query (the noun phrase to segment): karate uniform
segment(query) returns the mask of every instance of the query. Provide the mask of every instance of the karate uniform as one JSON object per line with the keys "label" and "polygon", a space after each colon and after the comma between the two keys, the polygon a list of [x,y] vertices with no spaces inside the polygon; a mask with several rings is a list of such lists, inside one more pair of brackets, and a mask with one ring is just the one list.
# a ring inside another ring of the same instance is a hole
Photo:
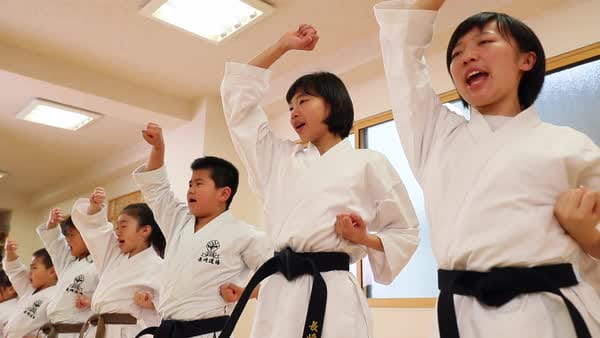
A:
{"label": "karate uniform", "polygon": [[[195,232],[196,217],[191,214],[186,203],[178,200],[173,193],[164,167],[148,172],[142,167],[136,170],[133,175],[165,236],[167,241],[163,272],[160,276],[161,285],[158,309],[163,319],[188,321],[222,316],[227,315],[230,311],[220,295],[219,287],[226,283],[244,285],[249,271],[257,269],[261,264],[273,255],[273,249],[269,239],[264,233],[257,231],[254,227],[234,218],[230,211],[226,211]],[[213,337],[212,333],[201,337]]]}
{"label": "karate uniform", "polygon": [[[51,257],[58,276],[58,281],[56,285],[56,294],[47,306],[47,313],[49,321],[54,324],[59,323],[84,323],[92,314],[90,309],[85,309],[81,310],[76,307],[76,299],[78,295],[83,295],[91,297],[98,283],[98,276],[91,254],[84,258],[80,259],[71,255],[69,247],[59,227],[48,229],[45,223],[36,228],[38,234],[44,243],[44,245]],[[70,337],[77,338],[79,334],[60,334],[60,337]]]}
{"label": "karate uniform", "polygon": [[[600,264],[584,253],[577,244],[561,227],[552,214],[559,193],[581,185],[596,191],[600,190],[600,151],[587,136],[570,128],[556,126],[542,122],[534,106],[529,107],[493,131],[482,115],[475,108],[470,111],[470,121],[452,112],[440,103],[431,86],[423,55],[431,40],[436,11],[404,10],[402,1],[391,1],[375,5],[375,14],[381,27],[380,36],[386,73],[395,121],[405,154],[418,181],[423,188],[426,212],[431,225],[431,240],[433,252],[440,268],[450,270],[466,270],[486,272],[495,267],[530,267],[570,262],[584,280],[578,285],[561,289],[562,293],[572,302],[582,315],[592,336],[600,336],[600,297],[589,283],[600,286]],[[473,297],[454,295],[457,322],[461,337],[573,337],[575,333],[564,302],[560,297],[547,293],[533,293],[518,296],[499,308],[484,305]]]}
{"label": "karate uniform", "polygon": [[1,302],[0,303],[0,337],[4,337],[4,328],[11,316],[17,311],[18,307],[18,298],[15,298]]}
{"label": "karate uniform", "polygon": [[[346,138],[321,155],[312,144],[307,149],[291,141],[278,139],[271,131],[266,116],[259,103],[268,89],[271,71],[243,64],[227,63],[221,91],[226,119],[234,145],[248,172],[252,188],[264,200],[266,229],[278,252],[287,247],[296,252],[346,252],[353,263],[368,255],[376,280],[381,283],[391,283],[413,254],[419,241],[417,219],[404,186],[397,173],[382,154],[368,150],[355,150]],[[303,332],[313,277],[306,274],[290,282],[280,273],[268,278],[261,287],[251,337],[296,338]],[[322,337],[366,338],[373,337],[371,316],[365,297],[352,274],[347,271],[322,272],[328,291]],[[334,227],[337,213],[356,213],[363,218],[370,231],[376,232],[383,244],[385,253],[348,242],[336,234]]]}
{"label": "karate uniform", "polygon": [[4,327],[3,333],[6,338],[20,338],[24,336],[37,334],[39,330],[48,320],[46,310],[50,301],[55,294],[56,287],[54,285],[38,291],[32,287],[29,277],[29,269],[18,260],[8,261],[5,257],[3,261],[3,266],[9,278],[19,297],[16,309]]}
{"label": "karate uniform", "polygon": [[[162,259],[151,246],[131,257],[127,254],[123,254],[118,247],[118,242],[111,223],[107,222],[107,212],[104,206],[100,212],[93,215],[87,215],[87,209],[90,202],[86,199],[78,199],[73,207],[72,216],[73,221],[86,243],[94,262],[99,278],[99,282],[92,298],[91,309],[93,314],[114,313],[120,313],[129,314],[138,319],[137,325],[107,325],[106,337],[133,337],[140,331],[146,327],[155,325],[161,320],[156,311],[141,308],[134,303],[134,294],[139,291],[148,291],[154,293],[154,299],[158,299],[158,291],[159,285],[157,278],[161,271]],[[89,332],[87,336],[92,336]]]}

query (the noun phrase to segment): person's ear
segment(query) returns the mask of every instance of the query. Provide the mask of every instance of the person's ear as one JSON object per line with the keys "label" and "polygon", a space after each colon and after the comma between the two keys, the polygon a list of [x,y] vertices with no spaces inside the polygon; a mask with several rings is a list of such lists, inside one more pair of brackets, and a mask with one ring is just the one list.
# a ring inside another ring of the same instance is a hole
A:
{"label": "person's ear", "polygon": [[536,63],[537,57],[536,53],[532,51],[529,52],[521,53],[519,60],[519,69],[524,72],[530,71],[534,67]]}

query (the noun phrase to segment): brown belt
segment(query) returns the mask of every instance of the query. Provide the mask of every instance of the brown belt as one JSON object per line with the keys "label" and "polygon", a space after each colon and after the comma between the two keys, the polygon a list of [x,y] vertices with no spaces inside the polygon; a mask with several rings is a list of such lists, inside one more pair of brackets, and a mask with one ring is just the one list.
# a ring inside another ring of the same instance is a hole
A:
{"label": "brown belt", "polygon": [[41,329],[43,333],[47,335],[48,338],[57,338],[60,333],[80,333],[82,328],[85,325],[82,323],[76,323],[72,324],[62,323],[46,323]]}
{"label": "brown belt", "polygon": [[97,326],[95,338],[105,338],[106,332],[106,325],[137,325],[137,319],[130,314],[116,313],[105,313],[103,314],[96,314],[91,316],[86,322],[81,329],[79,337],[82,338],[84,337],[86,332],[90,325]]}

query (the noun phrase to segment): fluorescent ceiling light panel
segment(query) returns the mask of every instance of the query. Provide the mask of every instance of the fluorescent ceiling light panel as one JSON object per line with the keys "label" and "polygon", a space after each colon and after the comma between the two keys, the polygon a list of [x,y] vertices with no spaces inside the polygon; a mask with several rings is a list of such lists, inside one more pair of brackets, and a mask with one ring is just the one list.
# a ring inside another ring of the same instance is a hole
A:
{"label": "fluorescent ceiling light panel", "polygon": [[173,25],[181,29],[195,34],[214,43],[218,43],[234,35],[250,24],[267,15],[273,11],[273,7],[259,0],[152,0],[141,10],[142,14]]}
{"label": "fluorescent ceiling light panel", "polygon": [[100,114],[74,107],[42,99],[35,99],[17,115],[17,118],[27,121],[75,131],[101,117]]}

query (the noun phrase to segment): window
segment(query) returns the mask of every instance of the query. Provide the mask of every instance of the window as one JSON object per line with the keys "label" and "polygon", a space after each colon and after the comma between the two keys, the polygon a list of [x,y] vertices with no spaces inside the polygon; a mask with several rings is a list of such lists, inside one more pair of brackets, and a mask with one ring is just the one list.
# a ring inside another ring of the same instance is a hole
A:
{"label": "window", "polygon": [[[391,112],[386,112],[355,123],[350,140],[356,147],[372,149],[383,153],[397,170],[405,185],[412,201],[420,223],[421,235],[421,243],[412,259],[392,284],[388,286],[375,283],[367,260],[363,260],[356,272],[373,307],[433,307],[438,293],[437,284],[437,266],[431,250],[429,238],[429,225],[424,211],[423,194],[410,169],[400,143]],[[540,96],[536,102],[536,106],[543,120],[550,123],[569,126],[586,133],[596,144],[600,144],[600,119],[597,114],[597,108],[600,104],[600,42],[548,60],[548,73]],[[468,113],[464,108],[456,91],[451,91],[440,96],[441,101],[452,110],[467,117]]]}
{"label": "window", "polygon": [[591,61],[561,69],[546,76],[544,86],[536,103],[536,107],[542,120],[553,124],[571,127],[584,133],[600,146],[600,113],[598,109],[600,105],[600,58]]}
{"label": "window", "polygon": [[[385,154],[400,176],[409,194],[420,224],[420,235],[421,241],[417,250],[405,268],[391,285],[386,286],[375,283],[370,279],[370,267],[364,266],[363,284],[372,286],[368,290],[372,298],[390,298],[394,297],[411,298],[435,297],[437,293],[437,267],[431,251],[431,246],[429,242],[429,224],[426,218],[422,191],[411,170],[409,164],[401,147],[399,138],[394,121],[392,120],[365,128],[363,132],[364,138],[364,148],[375,150]],[[365,260],[364,265],[368,264]]]}

